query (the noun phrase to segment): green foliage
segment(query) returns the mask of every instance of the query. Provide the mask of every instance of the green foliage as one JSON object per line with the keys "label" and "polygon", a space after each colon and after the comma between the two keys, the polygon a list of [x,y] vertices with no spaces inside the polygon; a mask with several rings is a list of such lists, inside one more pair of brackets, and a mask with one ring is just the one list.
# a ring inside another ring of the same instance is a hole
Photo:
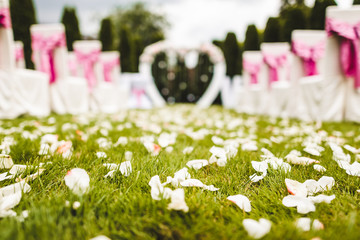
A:
{"label": "green foliage", "polygon": [[291,41],[291,35],[293,30],[298,29],[306,29],[307,27],[307,20],[304,12],[302,8],[298,7],[292,7],[287,9],[283,16],[285,22],[283,28],[283,40],[289,42]]}
{"label": "green foliage", "polygon": [[227,35],[223,44],[223,51],[225,59],[226,65],[226,75],[232,78],[239,72],[238,68],[238,63],[239,55],[241,55],[241,52],[235,33],[231,32],[230,31]]}
{"label": "green foliage", "polygon": [[353,5],[360,5],[360,0],[354,0],[353,3]]}
{"label": "green foliage", "polygon": [[326,8],[329,6],[333,5],[337,5],[336,4],[334,0],[316,0],[314,4],[314,6],[311,10],[310,17],[310,28],[313,29],[323,30],[325,27]]}
{"label": "green foliage", "polygon": [[73,42],[77,40],[81,40],[81,35],[80,31],[79,24],[75,7],[65,6],[63,9],[61,20],[61,23],[63,23],[65,27],[67,46],[68,50],[71,51],[73,50]]}
{"label": "green foliage", "polygon": [[[132,50],[136,64],[138,64],[140,55],[145,47],[151,44],[164,39],[165,34],[164,33],[165,30],[169,25],[164,16],[153,13],[148,9],[144,3],[136,3],[129,8],[120,8],[116,10],[115,14],[112,15],[115,24],[115,28],[120,37],[123,26],[132,30],[128,33],[131,34],[130,39],[136,42],[133,44],[136,49]],[[138,65],[134,67],[134,71],[137,71]],[[121,41],[121,39],[117,39],[117,41]]]}
{"label": "green foliage", "polygon": [[32,52],[31,45],[30,26],[37,23],[34,5],[32,0],[10,0],[10,11],[13,29],[14,35],[14,39],[22,41],[24,45],[24,52],[26,64],[26,68],[34,68],[34,65],[31,59]]}
{"label": "green foliage", "polygon": [[244,51],[247,51],[260,50],[260,46],[259,35],[258,31],[255,25],[253,24],[252,24],[248,26],[246,31],[244,45]]}
{"label": "green foliage", "polygon": [[112,23],[110,18],[104,18],[101,22],[101,27],[99,33],[99,40],[101,41],[102,45],[102,51],[109,51],[114,50],[114,33]]}
{"label": "green foliage", "polygon": [[129,29],[125,26],[123,26],[120,31],[119,36],[120,40],[118,49],[120,53],[120,57],[121,69],[122,72],[135,72],[136,68],[135,64],[136,62],[135,55],[134,51],[136,51],[135,47],[134,42],[131,37],[131,33]]}
{"label": "green foliage", "polygon": [[280,42],[281,40],[281,27],[279,19],[280,18],[270,17],[267,22],[264,32],[263,38],[263,42]]}

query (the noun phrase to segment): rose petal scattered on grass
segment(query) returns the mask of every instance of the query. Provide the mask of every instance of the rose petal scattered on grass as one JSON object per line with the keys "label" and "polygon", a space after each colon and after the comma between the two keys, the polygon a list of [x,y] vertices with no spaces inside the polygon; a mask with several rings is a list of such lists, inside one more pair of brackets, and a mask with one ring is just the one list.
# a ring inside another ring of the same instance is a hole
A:
{"label": "rose petal scattered on grass", "polygon": [[228,200],[234,203],[240,208],[246,212],[250,212],[251,210],[251,206],[250,201],[246,196],[239,194],[238,195],[234,195],[230,196],[227,197]]}
{"label": "rose petal scattered on grass", "polygon": [[249,236],[256,239],[259,239],[263,237],[270,232],[272,223],[268,220],[263,218],[260,218],[259,221],[258,221],[251,219],[244,219],[243,221],[243,225]]}
{"label": "rose petal scattered on grass", "polygon": [[68,172],[64,178],[65,182],[65,183],[69,188],[75,195],[81,196],[88,192],[88,191],[90,187],[90,180],[89,176],[85,170],[80,168],[75,168],[68,171]]}

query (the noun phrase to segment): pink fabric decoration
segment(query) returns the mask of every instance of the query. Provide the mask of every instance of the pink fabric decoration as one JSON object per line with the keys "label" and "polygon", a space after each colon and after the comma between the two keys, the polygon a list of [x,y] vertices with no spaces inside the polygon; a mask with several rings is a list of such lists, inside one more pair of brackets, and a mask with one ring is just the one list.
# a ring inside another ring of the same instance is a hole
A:
{"label": "pink fabric decoration", "polygon": [[137,104],[138,107],[141,107],[141,101],[142,103],[141,97],[146,94],[145,93],[144,89],[140,89],[134,88],[132,91],[132,93],[136,96]]}
{"label": "pink fabric decoration", "polygon": [[305,76],[310,76],[317,75],[318,73],[316,62],[324,56],[325,50],[325,41],[322,41],[313,46],[310,46],[305,44],[300,41],[293,41],[292,44],[292,49],[293,53],[302,59],[305,73]]}
{"label": "pink fabric decoration", "polygon": [[11,28],[12,26],[10,14],[9,8],[0,8],[0,26],[4,28]]}
{"label": "pink fabric decoration", "polygon": [[73,59],[69,57],[68,60],[68,62],[70,73],[72,76],[77,76],[77,64],[76,59]]}
{"label": "pink fabric decoration", "polygon": [[94,66],[97,61],[98,61],[100,54],[101,51],[99,49],[91,51],[92,52],[85,53],[75,49],[75,53],[77,60],[78,64],[82,65],[84,69],[85,78],[87,79],[90,92],[92,91],[96,84],[96,78],[94,70]]}
{"label": "pink fabric decoration", "polygon": [[16,48],[15,49],[15,56],[16,62],[20,61],[20,60],[24,59],[24,52],[22,47],[18,47]]}
{"label": "pink fabric decoration", "polygon": [[264,54],[263,58],[265,63],[268,65],[269,69],[269,85],[270,87],[273,82],[277,82],[279,80],[278,73],[278,69],[286,64],[287,60],[287,55],[285,54],[283,54],[276,56],[268,54]]}
{"label": "pink fabric decoration", "polygon": [[258,63],[254,63],[244,60],[243,62],[243,66],[244,70],[248,72],[249,73],[251,78],[250,83],[250,85],[257,84],[258,84],[258,74],[259,74],[262,63],[263,62]]}
{"label": "pink fabric decoration", "polygon": [[120,65],[120,61],[119,58],[115,58],[115,59],[108,61],[103,61],[103,65],[104,75],[105,82],[112,82],[113,80],[111,76],[111,71],[112,73],[113,68]]}
{"label": "pink fabric decoration", "polygon": [[326,30],[329,36],[336,35],[340,37],[340,60],[342,69],[346,77],[354,77],[354,88],[360,88],[360,69],[359,50],[360,28],[360,22],[354,25],[334,19],[328,18],[326,20]]}
{"label": "pink fabric decoration", "polygon": [[32,58],[35,63],[35,55],[38,51],[40,55],[40,66],[39,70],[46,73],[50,75],[50,85],[56,81],[56,74],[54,62],[54,50],[59,47],[66,47],[66,40],[65,33],[60,33],[45,37],[40,34],[34,34],[31,36],[32,40],[32,47],[33,53]]}

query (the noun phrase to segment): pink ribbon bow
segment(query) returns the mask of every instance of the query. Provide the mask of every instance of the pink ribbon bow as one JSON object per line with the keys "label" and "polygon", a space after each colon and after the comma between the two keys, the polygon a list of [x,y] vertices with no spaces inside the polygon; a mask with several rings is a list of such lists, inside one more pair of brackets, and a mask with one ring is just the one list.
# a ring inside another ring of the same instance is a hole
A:
{"label": "pink ribbon bow", "polygon": [[145,93],[144,89],[141,89],[133,88],[132,93],[136,96],[137,102],[137,107],[140,107],[141,106],[141,102],[142,102],[141,98]]}
{"label": "pink ribbon bow", "polygon": [[326,30],[329,36],[336,35],[340,37],[340,60],[342,69],[346,77],[354,77],[354,88],[360,88],[360,69],[359,50],[360,28],[360,22],[354,25],[334,19],[328,18],[326,20]]}
{"label": "pink ribbon bow", "polygon": [[24,52],[22,47],[16,47],[15,50],[15,56],[16,62],[20,61],[20,60],[24,59]]}
{"label": "pink ribbon bow", "polygon": [[11,28],[12,26],[11,21],[9,8],[1,8],[0,11],[0,26],[4,28]]}
{"label": "pink ribbon bow", "polygon": [[120,65],[120,61],[119,58],[115,58],[115,59],[108,61],[103,61],[103,65],[104,75],[105,82],[112,82],[111,73],[114,67],[115,67]]}
{"label": "pink ribbon bow", "polygon": [[94,70],[94,66],[97,61],[98,61],[100,54],[100,50],[94,50],[90,52],[86,53],[80,51],[75,49],[75,53],[77,60],[78,64],[82,65],[84,69],[85,78],[87,79],[90,93],[92,91],[96,84],[96,78]]}
{"label": "pink ribbon bow", "polygon": [[325,50],[325,41],[322,41],[313,46],[310,46],[305,44],[300,41],[293,41],[292,44],[292,49],[293,53],[302,59],[305,73],[306,76],[310,76],[317,75],[318,73],[316,62],[324,56]]}
{"label": "pink ribbon bow", "polygon": [[273,82],[277,82],[279,80],[278,73],[278,69],[283,66],[284,66],[287,60],[287,55],[285,54],[280,55],[276,56],[267,54],[264,54],[263,58],[265,63],[268,65],[269,69],[269,85],[270,87]]}
{"label": "pink ribbon bow", "polygon": [[243,66],[244,70],[245,70],[249,73],[251,78],[250,83],[251,85],[259,83],[258,82],[258,76],[262,63],[254,63],[244,60],[243,61]]}
{"label": "pink ribbon bow", "polygon": [[39,52],[40,54],[40,71],[44,72],[49,74],[50,78],[50,84],[54,83],[56,80],[56,75],[54,61],[54,50],[59,47],[65,47],[66,45],[66,38],[64,33],[60,33],[47,37],[42,36],[44,35],[38,34],[34,34],[31,36],[32,40],[32,45],[33,53],[32,57],[34,62],[35,60],[35,52]]}

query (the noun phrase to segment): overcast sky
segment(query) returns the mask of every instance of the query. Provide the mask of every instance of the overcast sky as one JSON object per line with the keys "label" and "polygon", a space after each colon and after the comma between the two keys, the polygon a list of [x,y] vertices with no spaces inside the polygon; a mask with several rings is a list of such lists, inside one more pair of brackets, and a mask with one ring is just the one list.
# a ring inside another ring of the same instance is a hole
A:
{"label": "overcast sky", "polygon": [[[164,14],[171,25],[166,35],[167,39],[171,40],[180,45],[193,45],[205,42],[209,42],[215,39],[224,39],[227,32],[232,31],[236,33],[239,40],[243,40],[247,25],[252,23],[256,24],[258,28],[264,28],[268,17],[277,15],[280,5],[280,0],[150,0],[145,1],[151,10],[155,12]],[[81,30],[83,34],[92,35],[97,35],[101,19],[109,14],[114,7],[128,5],[137,2],[134,0],[33,0],[37,11],[37,18],[40,23],[52,23],[59,22],[64,4],[76,7],[80,23]],[[308,4],[312,4],[314,0],[307,0]]]}

